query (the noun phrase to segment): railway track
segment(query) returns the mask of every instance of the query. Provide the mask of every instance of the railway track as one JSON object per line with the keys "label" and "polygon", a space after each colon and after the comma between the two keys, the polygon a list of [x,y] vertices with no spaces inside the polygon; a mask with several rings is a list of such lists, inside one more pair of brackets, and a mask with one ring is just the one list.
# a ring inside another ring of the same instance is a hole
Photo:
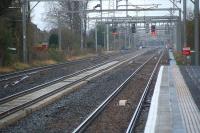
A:
{"label": "railway track", "polygon": [[132,133],[134,130],[136,126],[136,123],[140,116],[142,109],[143,106],[149,90],[149,88],[152,82],[154,76],[158,67],[160,61],[163,55],[164,54],[162,54],[159,59],[154,68],[149,79],[148,80],[147,84],[142,95],[135,111],[133,115],[126,131],[126,133]]}
{"label": "railway track", "polygon": [[63,77],[57,80],[60,82],[54,81],[57,83],[51,83],[51,85],[49,85],[39,86],[23,92],[4,98],[0,100],[0,118],[1,120],[10,116],[13,114],[22,110],[26,111],[25,108],[29,107],[41,101],[58,93],[62,93],[62,91],[65,91],[68,87],[70,91],[74,86],[75,86],[81,82],[84,82],[90,78],[103,73],[120,65],[133,59],[138,56],[146,52],[142,52],[142,53],[135,55],[134,57],[126,56],[120,59],[112,61],[111,62],[102,64],[95,67],[89,68],[75,74],[73,74],[67,77]]}
{"label": "railway track", "polygon": [[48,65],[40,67],[38,67],[30,69],[14,72],[6,74],[4,74],[0,75],[0,82],[6,81],[22,77],[29,75],[31,75],[42,71],[46,71],[52,69],[59,68],[65,66],[69,64],[75,64],[79,63],[93,59],[93,60],[97,60],[101,58],[108,58],[115,55],[116,54],[113,54],[109,55],[104,55],[92,57],[85,58],[77,60],[72,61],[68,61],[63,63]]}
{"label": "railway track", "polygon": [[[120,100],[118,99],[120,98],[116,98],[123,90],[136,75],[144,68],[146,64],[152,60],[154,60],[155,55],[153,55],[134,71],[131,75],[131,76],[126,79],[110,96],[97,108],[73,131],[73,133],[88,132],[95,131],[100,132],[99,130],[103,131],[104,129],[101,128],[101,126],[100,122],[105,121],[103,115],[108,118],[109,120],[111,115],[109,115],[108,110],[110,110],[114,112],[115,109],[105,109],[110,107],[108,105],[112,103],[113,106],[117,104],[115,103],[117,102],[111,102],[115,100],[116,99]],[[129,124],[125,125],[127,126],[126,133],[131,133],[133,130],[135,126],[135,124],[140,114],[142,105],[143,105],[144,101],[153,77],[160,61],[163,55],[163,51],[162,54],[159,55],[159,57],[155,63],[155,66],[154,66],[152,71],[147,80],[148,81],[144,88],[144,90],[141,96],[134,113],[130,113],[132,114]],[[101,125],[114,125],[113,123],[104,123],[104,124]],[[115,128],[112,128],[111,132],[115,132],[116,131]],[[117,116],[116,115],[112,116],[116,119]],[[124,115],[120,113],[119,113],[118,111],[118,115]],[[108,132],[111,130],[105,130]],[[129,111],[125,112],[123,113],[129,113],[127,112]],[[105,112],[106,115],[104,115],[104,112]],[[123,131],[120,132],[124,132],[124,129]],[[119,120],[118,123],[119,125]]]}
{"label": "railway track", "polygon": [[5,97],[24,91],[34,88],[36,88],[56,82],[63,78],[72,76],[81,72],[84,71],[85,68],[93,68],[104,64],[116,59],[119,59],[130,55],[130,52],[129,54],[115,55],[111,55],[104,57],[99,57],[100,59],[95,58],[90,61],[90,59],[89,59],[86,61],[81,61],[76,64],[74,61],[74,63],[62,65],[61,66],[57,65],[52,68],[46,68],[36,71],[32,71],[31,74],[21,72],[24,74],[15,75],[14,77],[7,78],[1,82],[0,81],[0,86],[1,90],[0,99],[2,99]]}

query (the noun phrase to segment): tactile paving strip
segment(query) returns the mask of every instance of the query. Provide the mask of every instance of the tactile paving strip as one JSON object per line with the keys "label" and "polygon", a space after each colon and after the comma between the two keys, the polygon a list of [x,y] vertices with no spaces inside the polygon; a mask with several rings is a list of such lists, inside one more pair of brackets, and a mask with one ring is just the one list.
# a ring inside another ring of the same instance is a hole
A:
{"label": "tactile paving strip", "polygon": [[172,69],[174,79],[175,81],[175,85],[177,93],[178,102],[181,113],[182,118],[185,126],[188,133],[200,133],[200,113],[196,105],[188,88],[182,76],[178,67],[177,66],[173,66],[173,71]]}

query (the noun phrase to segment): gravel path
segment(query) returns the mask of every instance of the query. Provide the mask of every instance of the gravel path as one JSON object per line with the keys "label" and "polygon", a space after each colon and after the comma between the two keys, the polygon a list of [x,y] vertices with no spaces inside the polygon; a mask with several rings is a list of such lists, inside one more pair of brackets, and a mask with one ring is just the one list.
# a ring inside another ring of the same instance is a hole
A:
{"label": "gravel path", "polygon": [[0,130],[0,132],[21,133],[33,132],[33,133],[37,132],[42,133],[46,132],[51,133],[59,132],[57,133],[67,132],[71,132],[75,128],[104,100],[132,73],[138,65],[139,66],[143,59],[150,56],[146,53],[145,55],[138,57],[137,60],[128,63],[101,76],[90,81],[85,85],[78,89],[80,91],[76,91],[64,97],[60,100],[50,105],[45,108],[35,112],[34,113],[15,124],[6,128]]}

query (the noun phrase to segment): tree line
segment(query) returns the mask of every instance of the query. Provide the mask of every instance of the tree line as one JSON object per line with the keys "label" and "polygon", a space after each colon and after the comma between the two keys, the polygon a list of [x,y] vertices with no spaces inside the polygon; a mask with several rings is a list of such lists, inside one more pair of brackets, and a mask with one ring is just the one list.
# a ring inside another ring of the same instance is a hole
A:
{"label": "tree line", "polygon": [[[14,0],[16,1],[8,0],[1,0],[0,3],[0,66],[3,66],[11,64],[11,54],[10,56],[11,51],[12,50],[8,48],[16,47],[21,48],[20,44],[21,42],[21,26],[20,22],[21,18],[20,19],[21,14],[20,7],[20,0]],[[20,56],[20,52],[18,50],[17,55]],[[14,8],[8,8],[11,6],[16,7]]]}
{"label": "tree line", "polygon": [[[51,30],[47,32],[39,30],[36,25],[31,22],[30,14],[28,14],[27,23],[27,37],[28,59],[30,63],[36,56],[38,54],[33,52],[32,46],[33,46],[44,41],[49,42],[49,47],[57,50],[58,44],[58,36],[59,28],[61,29],[62,47],[64,53],[68,54],[72,51],[76,50],[80,50],[80,36],[81,28],[83,29],[84,47],[87,47],[86,36],[86,21],[84,18],[81,22],[81,17],[86,17],[86,14],[81,13],[83,6],[87,7],[87,3],[83,5],[81,2],[77,1],[65,0],[67,1],[61,1],[54,4],[50,4],[48,11],[46,14],[46,20],[44,20],[49,22],[48,23],[53,25]],[[22,53],[23,55],[22,46],[22,18],[21,7],[22,5],[21,0],[1,0],[0,3],[0,66],[4,66],[11,65],[15,61],[22,61]],[[70,11],[80,11],[76,13],[70,13]],[[48,40],[42,38],[46,38],[46,36],[50,36]],[[28,7],[30,10],[30,2]],[[14,8],[8,8],[12,6]],[[14,52],[14,57],[13,55]]]}

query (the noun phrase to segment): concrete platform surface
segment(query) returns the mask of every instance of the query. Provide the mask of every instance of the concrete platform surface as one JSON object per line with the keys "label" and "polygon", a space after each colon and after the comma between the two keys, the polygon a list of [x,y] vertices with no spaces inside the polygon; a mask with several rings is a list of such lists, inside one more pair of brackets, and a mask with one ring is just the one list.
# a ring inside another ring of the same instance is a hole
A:
{"label": "concrete platform surface", "polygon": [[200,114],[199,110],[196,105],[191,94],[187,85],[182,75],[178,66],[174,64],[173,65],[167,66],[162,66],[160,69],[155,88],[151,103],[151,105],[145,129],[145,133],[200,133]]}

